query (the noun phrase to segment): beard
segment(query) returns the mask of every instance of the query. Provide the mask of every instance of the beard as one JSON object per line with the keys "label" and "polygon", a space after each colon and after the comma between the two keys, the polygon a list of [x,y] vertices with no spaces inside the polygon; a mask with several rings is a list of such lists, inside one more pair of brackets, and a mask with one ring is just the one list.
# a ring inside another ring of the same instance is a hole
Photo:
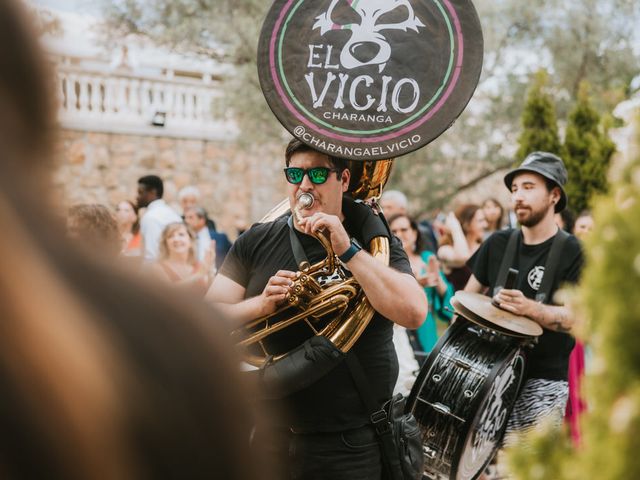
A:
{"label": "beard", "polygon": [[516,212],[517,220],[521,226],[529,227],[533,227],[542,221],[548,211],[541,209],[536,211],[528,207],[523,209]]}

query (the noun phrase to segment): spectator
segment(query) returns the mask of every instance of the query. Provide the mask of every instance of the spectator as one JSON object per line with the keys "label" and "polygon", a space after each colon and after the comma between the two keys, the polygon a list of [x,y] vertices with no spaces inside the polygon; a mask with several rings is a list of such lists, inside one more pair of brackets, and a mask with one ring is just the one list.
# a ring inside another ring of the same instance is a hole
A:
{"label": "spectator", "polygon": [[126,256],[141,256],[141,242],[140,225],[138,215],[138,208],[132,201],[125,200],[118,203],[116,210],[116,219],[122,242],[122,254]]}
{"label": "spectator", "polygon": [[390,217],[389,222],[392,233],[400,239],[409,259],[411,267],[415,277],[423,288],[429,303],[429,311],[425,321],[417,330],[418,345],[422,360],[434,347],[438,337],[436,319],[447,323],[452,319],[450,299],[453,295],[453,288],[440,270],[439,263],[433,251],[423,250],[422,237],[415,220],[403,214]]}
{"label": "spectator", "polygon": [[594,221],[591,212],[586,210],[579,214],[574,223],[574,227],[573,232],[576,237],[583,241],[586,240],[585,239],[594,228]]}
{"label": "spectator", "polygon": [[438,257],[443,263],[447,278],[453,285],[455,291],[462,290],[471,275],[471,269],[465,264],[468,260],[479,247],[485,237],[486,223],[483,211],[478,204],[465,204],[456,209],[455,213],[450,213],[445,222],[446,230],[441,240],[441,245],[438,250]]}
{"label": "spectator", "polygon": [[[178,194],[179,199],[182,210],[182,218],[185,219],[186,211],[191,208],[202,206],[201,201],[200,203],[201,195],[200,190],[195,186],[190,185],[182,188]],[[216,230],[216,225],[214,221],[207,216],[207,226],[209,230],[215,232]]]}
{"label": "spectator", "polygon": [[384,191],[380,199],[380,205],[386,218],[390,218],[395,215],[400,214],[407,214],[408,202],[406,195],[398,190],[390,190]]}
{"label": "spectator", "polygon": [[504,225],[504,209],[501,203],[497,199],[490,197],[485,200],[482,205],[482,209],[487,222],[487,226],[485,234],[485,238],[494,232],[503,229]]}
{"label": "spectator", "polygon": [[137,204],[138,208],[147,208],[146,212],[142,218],[141,223],[141,232],[143,245],[144,259],[148,261],[155,260],[158,256],[160,238],[165,227],[171,223],[181,222],[181,217],[162,200],[164,191],[163,182],[160,177],[153,175],[149,175],[140,178],[138,181],[138,189]]}
{"label": "spectator", "polygon": [[115,219],[108,208],[99,204],[79,204],[72,206],[69,210],[67,220],[67,232],[70,238],[78,241],[86,248],[91,249],[99,253],[104,253],[110,256],[117,256],[121,250],[121,246],[120,237],[117,224]]}
{"label": "spectator", "polygon": [[[397,190],[389,190],[382,193],[380,200],[380,205],[383,211],[385,218],[388,219],[399,214],[408,214],[408,201],[405,194]],[[436,238],[432,224],[426,219],[421,221],[418,227],[421,231],[425,248],[434,251],[437,245]]]}
{"label": "spectator", "polygon": [[183,222],[169,224],[162,233],[159,251],[159,260],[151,267],[158,277],[170,283],[184,286],[198,294],[204,296],[212,279],[211,270],[214,263],[213,252],[210,248],[202,263],[197,261],[196,254],[195,237]]}
{"label": "spectator", "polygon": [[189,207],[184,212],[185,218],[185,222],[194,234],[196,238],[196,257],[199,262],[203,262],[205,258],[212,255],[215,256],[215,248],[216,242],[211,237],[206,224],[206,211],[201,207]]}
{"label": "spectator", "polygon": [[575,217],[573,213],[569,208],[566,208],[560,212],[556,212],[554,215],[555,222],[560,228],[569,233],[573,233],[574,227]]}
{"label": "spectator", "polygon": [[53,94],[53,75],[26,18],[24,2],[17,0],[0,1],[0,201],[0,223],[7,226],[0,239],[0,316],[2,320],[0,359],[2,450],[1,469],[3,478],[34,479],[222,478],[232,480],[269,477],[269,471],[256,456],[246,461],[247,440],[256,417],[249,405],[250,393],[239,377],[236,360],[226,343],[222,317],[202,305],[184,303],[167,292],[139,282],[119,269],[117,260],[89,254],[70,243],[52,211],[50,181],[56,127]]}

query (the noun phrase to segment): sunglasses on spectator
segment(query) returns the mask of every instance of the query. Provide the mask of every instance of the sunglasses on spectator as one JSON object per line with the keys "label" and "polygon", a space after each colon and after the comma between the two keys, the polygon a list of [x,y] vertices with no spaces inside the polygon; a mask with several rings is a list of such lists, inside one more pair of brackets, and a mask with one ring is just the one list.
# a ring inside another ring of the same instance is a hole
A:
{"label": "sunglasses on spectator", "polygon": [[326,167],[315,167],[306,169],[295,167],[289,167],[284,169],[284,171],[287,181],[292,184],[300,184],[303,180],[305,174],[307,175],[312,183],[318,185],[326,182],[331,172],[339,172],[339,170]]}

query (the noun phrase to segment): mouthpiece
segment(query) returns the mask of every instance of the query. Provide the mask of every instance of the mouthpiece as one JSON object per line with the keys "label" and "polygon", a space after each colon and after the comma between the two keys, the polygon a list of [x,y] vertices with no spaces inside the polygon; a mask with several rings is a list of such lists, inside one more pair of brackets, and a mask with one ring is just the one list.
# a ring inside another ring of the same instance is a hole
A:
{"label": "mouthpiece", "polygon": [[315,200],[312,194],[308,193],[303,193],[298,197],[297,202],[297,204],[298,208],[304,210],[304,209],[308,209],[312,207],[315,201]]}

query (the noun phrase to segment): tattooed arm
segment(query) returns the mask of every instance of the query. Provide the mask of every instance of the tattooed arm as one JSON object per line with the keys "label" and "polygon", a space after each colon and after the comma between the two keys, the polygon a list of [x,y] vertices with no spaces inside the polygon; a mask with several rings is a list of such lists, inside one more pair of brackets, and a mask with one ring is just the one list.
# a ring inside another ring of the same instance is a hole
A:
{"label": "tattooed arm", "polygon": [[570,332],[574,324],[575,320],[571,311],[568,307],[542,304],[526,297],[520,290],[513,290],[503,289],[495,296],[495,300],[500,304],[500,307],[517,315],[525,316],[535,321],[544,328],[555,331],[565,333]]}

